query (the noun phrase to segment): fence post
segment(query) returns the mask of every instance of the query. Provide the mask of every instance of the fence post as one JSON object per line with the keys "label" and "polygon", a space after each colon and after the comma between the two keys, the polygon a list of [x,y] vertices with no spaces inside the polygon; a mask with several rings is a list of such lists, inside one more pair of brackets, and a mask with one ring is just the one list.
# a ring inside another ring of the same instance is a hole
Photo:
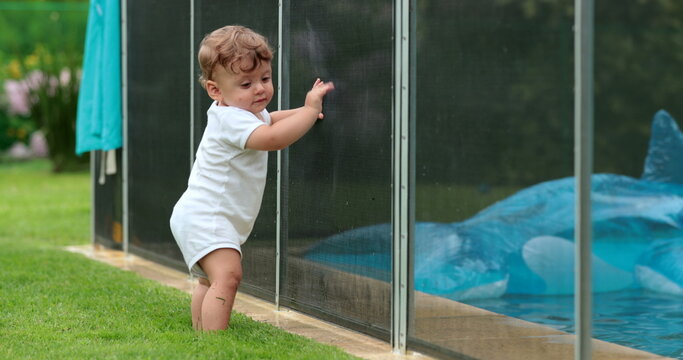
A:
{"label": "fence post", "polygon": [[394,20],[394,84],[393,107],[393,150],[392,154],[393,188],[392,228],[392,294],[391,339],[393,351],[402,354],[406,353],[409,310],[409,302],[411,286],[410,275],[410,246],[412,226],[412,175],[411,136],[411,100],[411,50],[411,0],[397,0],[394,5],[395,9]]}
{"label": "fence post", "polygon": [[591,211],[591,180],[593,153],[593,48],[594,24],[594,10],[593,0],[575,0],[575,24],[574,28],[575,48],[575,175],[576,182],[575,255],[575,326],[576,330],[575,359],[580,360],[590,360],[592,356],[591,346],[592,336],[592,290],[591,267],[592,228]]}

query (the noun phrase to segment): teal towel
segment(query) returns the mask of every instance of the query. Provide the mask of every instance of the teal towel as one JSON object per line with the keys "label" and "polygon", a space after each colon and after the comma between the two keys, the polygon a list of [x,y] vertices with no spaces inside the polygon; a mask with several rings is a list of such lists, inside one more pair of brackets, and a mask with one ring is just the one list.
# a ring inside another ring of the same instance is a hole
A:
{"label": "teal towel", "polygon": [[91,0],[89,9],[82,77],[79,94],[77,114],[77,126],[76,153],[80,154],[93,150],[111,150],[122,146],[121,70],[120,17],[120,0]]}

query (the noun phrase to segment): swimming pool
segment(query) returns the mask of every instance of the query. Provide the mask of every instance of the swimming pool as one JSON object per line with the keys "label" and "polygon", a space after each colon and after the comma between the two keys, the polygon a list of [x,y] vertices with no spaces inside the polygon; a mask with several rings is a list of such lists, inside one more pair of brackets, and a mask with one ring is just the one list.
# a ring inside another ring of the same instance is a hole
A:
{"label": "swimming pool", "polygon": [[[593,338],[677,359],[683,359],[683,298],[639,289],[595,294],[593,300]],[[543,324],[561,331],[574,333],[574,296],[533,296],[507,295],[499,298],[464,301],[464,303],[498,313],[532,322]]]}

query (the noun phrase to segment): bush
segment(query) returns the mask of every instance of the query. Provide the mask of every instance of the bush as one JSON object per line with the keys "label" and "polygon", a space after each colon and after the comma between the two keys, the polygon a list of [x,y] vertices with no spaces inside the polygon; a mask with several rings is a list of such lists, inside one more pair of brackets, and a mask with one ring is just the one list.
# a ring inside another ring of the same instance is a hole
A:
{"label": "bush", "polygon": [[17,79],[21,76],[20,64],[16,59],[6,66],[6,73],[12,74],[12,78],[3,81],[2,91],[4,95],[1,99],[0,104],[0,145],[0,151],[8,148],[16,142],[22,142],[26,144],[31,133],[36,130],[36,126],[30,117],[30,108],[27,93],[27,89],[25,83]]}
{"label": "bush", "polygon": [[28,142],[33,131],[42,130],[46,138],[54,172],[82,168],[87,162],[88,156],[80,157],[75,156],[75,125],[80,71],[87,19],[87,0],[71,1],[33,1],[0,3],[0,81],[0,146],[0,151],[5,150],[15,142]]}
{"label": "bush", "polygon": [[87,162],[87,157],[80,157],[75,154],[75,131],[78,90],[80,82],[80,70],[73,57],[66,54],[50,54],[44,46],[37,46],[35,51],[19,64],[18,74],[25,74],[22,78],[4,80],[5,99],[6,135],[7,141],[11,144],[12,140],[26,141],[27,135],[35,129],[42,130],[47,140],[49,155],[53,165],[53,171],[60,172],[65,170],[82,168]]}

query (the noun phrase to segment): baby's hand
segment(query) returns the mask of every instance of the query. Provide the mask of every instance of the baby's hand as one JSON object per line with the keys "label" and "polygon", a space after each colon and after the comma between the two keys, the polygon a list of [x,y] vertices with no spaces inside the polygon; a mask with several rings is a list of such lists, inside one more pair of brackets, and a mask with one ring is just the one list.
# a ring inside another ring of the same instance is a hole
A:
{"label": "baby's hand", "polygon": [[332,82],[325,83],[318,78],[313,85],[312,89],[308,93],[305,100],[305,106],[307,106],[317,110],[319,113],[318,118],[322,119],[324,116],[322,112],[322,104],[324,96],[335,88]]}

